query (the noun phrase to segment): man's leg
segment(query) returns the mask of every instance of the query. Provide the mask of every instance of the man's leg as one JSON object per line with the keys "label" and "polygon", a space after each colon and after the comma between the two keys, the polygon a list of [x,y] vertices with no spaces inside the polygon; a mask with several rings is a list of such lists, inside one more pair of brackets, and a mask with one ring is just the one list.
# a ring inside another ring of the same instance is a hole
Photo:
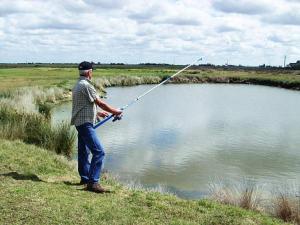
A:
{"label": "man's leg", "polygon": [[102,167],[103,161],[105,154],[102,146],[97,136],[92,124],[88,123],[87,123],[83,125],[81,134],[82,133],[81,137],[86,145],[90,150],[91,151],[93,156],[91,162],[90,168],[89,171],[89,183],[98,183],[99,181]]}
{"label": "man's leg", "polygon": [[89,177],[90,164],[89,159],[90,150],[87,148],[85,143],[80,134],[81,132],[79,133],[78,131],[78,171],[81,178],[81,183],[84,184],[84,183],[88,183]]}

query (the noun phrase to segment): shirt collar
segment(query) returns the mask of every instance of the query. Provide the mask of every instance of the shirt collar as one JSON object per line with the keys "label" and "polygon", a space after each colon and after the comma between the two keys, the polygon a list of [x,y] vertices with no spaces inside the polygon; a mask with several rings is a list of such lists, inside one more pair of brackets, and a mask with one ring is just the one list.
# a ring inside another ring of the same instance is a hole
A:
{"label": "shirt collar", "polygon": [[92,82],[87,78],[85,76],[81,76],[80,75],[79,80],[85,80],[90,83]]}

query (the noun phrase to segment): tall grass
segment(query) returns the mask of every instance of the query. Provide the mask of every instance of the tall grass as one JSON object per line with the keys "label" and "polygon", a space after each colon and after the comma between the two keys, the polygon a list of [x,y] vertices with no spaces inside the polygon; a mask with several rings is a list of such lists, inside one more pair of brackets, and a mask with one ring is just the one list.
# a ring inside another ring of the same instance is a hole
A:
{"label": "tall grass", "polygon": [[68,157],[71,157],[73,153],[75,137],[75,131],[70,129],[70,125],[64,122],[52,128],[49,118],[51,117],[51,106],[50,102],[54,102],[64,98],[62,89],[52,88],[43,92],[43,90],[39,88],[32,88],[30,89],[22,89],[16,90],[12,93],[0,95],[3,98],[0,98],[0,137],[3,138],[12,140],[19,139],[27,143],[34,144],[47,149],[54,151],[59,154],[62,154]]}
{"label": "tall grass", "polygon": [[31,87],[29,88],[21,88],[14,90],[4,91],[0,93],[0,104],[4,104],[4,105],[15,109],[20,112],[34,113],[45,112],[50,111],[45,108],[49,108],[49,104],[58,102],[68,97],[68,93],[64,89],[55,87],[46,89],[38,87]]}
{"label": "tall grass", "polygon": [[11,123],[13,122],[6,122],[4,124],[2,120],[0,123],[0,137],[6,139],[12,140],[17,139],[24,140],[26,137],[26,130],[25,132],[27,122],[24,119],[18,122]]}
{"label": "tall grass", "polygon": [[245,180],[244,179],[241,183],[237,183],[233,185],[232,183],[229,184],[223,181],[220,181],[210,184],[209,188],[212,198],[217,201],[222,203],[227,204],[238,206],[247,209],[256,210],[260,210],[260,203],[262,200],[262,194],[259,189],[253,182]]}
{"label": "tall grass", "polygon": [[276,196],[277,196],[274,200],[274,212],[273,212],[275,216],[287,222],[292,222],[296,224],[300,225],[300,199],[297,199],[297,193],[288,189],[283,189],[285,190],[280,190]]}
{"label": "tall grass", "polygon": [[30,91],[33,95],[36,102],[43,102],[54,103],[63,99],[66,97],[66,92],[64,89],[56,87],[46,88],[48,89],[35,87],[35,88],[30,89]]}
{"label": "tall grass", "polygon": [[55,142],[52,143],[54,144],[53,149],[59,154],[63,154],[69,157],[70,157],[73,155],[74,145],[76,137],[74,130],[71,130],[70,128],[70,124],[67,122],[62,122],[54,128],[54,132],[53,137],[55,138]]}
{"label": "tall grass", "polygon": [[[278,187],[276,192],[272,191],[272,192],[263,189],[263,187],[259,187],[252,182],[246,181],[239,183],[228,182],[221,180],[216,181],[209,184],[210,195],[212,199],[224,204],[227,204],[241,207],[247,209],[264,212],[268,213],[287,222],[291,222],[295,224],[300,225],[300,198],[295,197],[300,195],[297,193],[296,188],[293,189],[281,186],[282,187]],[[269,199],[262,199],[263,194],[262,193],[266,196],[268,192],[269,192]]]}
{"label": "tall grass", "polygon": [[162,81],[162,77],[160,76],[156,76],[152,75],[154,76],[128,76],[108,77],[104,77],[96,78],[94,81],[95,86],[99,89],[103,91],[105,87],[118,86],[130,86],[144,84],[156,84]]}
{"label": "tall grass", "polygon": [[41,112],[42,116],[43,114],[45,118],[49,120],[51,119],[51,113],[53,106],[54,105],[47,102],[37,102],[38,110],[40,114]]}

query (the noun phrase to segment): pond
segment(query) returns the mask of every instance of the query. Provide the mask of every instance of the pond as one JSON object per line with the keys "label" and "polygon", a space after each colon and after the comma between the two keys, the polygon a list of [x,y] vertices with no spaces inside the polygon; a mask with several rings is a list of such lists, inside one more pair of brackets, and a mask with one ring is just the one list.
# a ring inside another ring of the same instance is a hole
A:
{"label": "pond", "polygon": [[[231,182],[239,182],[249,179],[259,185],[268,185],[271,189],[278,185],[300,185],[300,92],[270,87],[251,85],[207,84],[182,84],[180,85],[165,85],[157,89],[125,111],[123,119],[115,123],[109,122],[98,128],[97,132],[106,150],[105,169],[117,175],[121,182],[135,182],[147,187],[161,187],[184,198],[199,198],[205,196],[208,192],[208,185],[221,179]],[[121,107],[148,89],[153,86],[143,86],[109,88],[106,101],[116,107]],[[63,119],[70,120],[71,108],[71,103],[66,103],[55,108],[53,114],[53,121],[57,122]]]}

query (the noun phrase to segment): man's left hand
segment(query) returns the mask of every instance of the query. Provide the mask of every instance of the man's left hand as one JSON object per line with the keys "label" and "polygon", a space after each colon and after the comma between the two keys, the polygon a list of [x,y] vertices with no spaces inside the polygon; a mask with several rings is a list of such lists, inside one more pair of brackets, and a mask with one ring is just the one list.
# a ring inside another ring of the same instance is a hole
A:
{"label": "man's left hand", "polygon": [[97,115],[99,117],[104,118],[110,115],[109,114],[109,113],[105,111],[100,111],[102,112],[98,112]]}

